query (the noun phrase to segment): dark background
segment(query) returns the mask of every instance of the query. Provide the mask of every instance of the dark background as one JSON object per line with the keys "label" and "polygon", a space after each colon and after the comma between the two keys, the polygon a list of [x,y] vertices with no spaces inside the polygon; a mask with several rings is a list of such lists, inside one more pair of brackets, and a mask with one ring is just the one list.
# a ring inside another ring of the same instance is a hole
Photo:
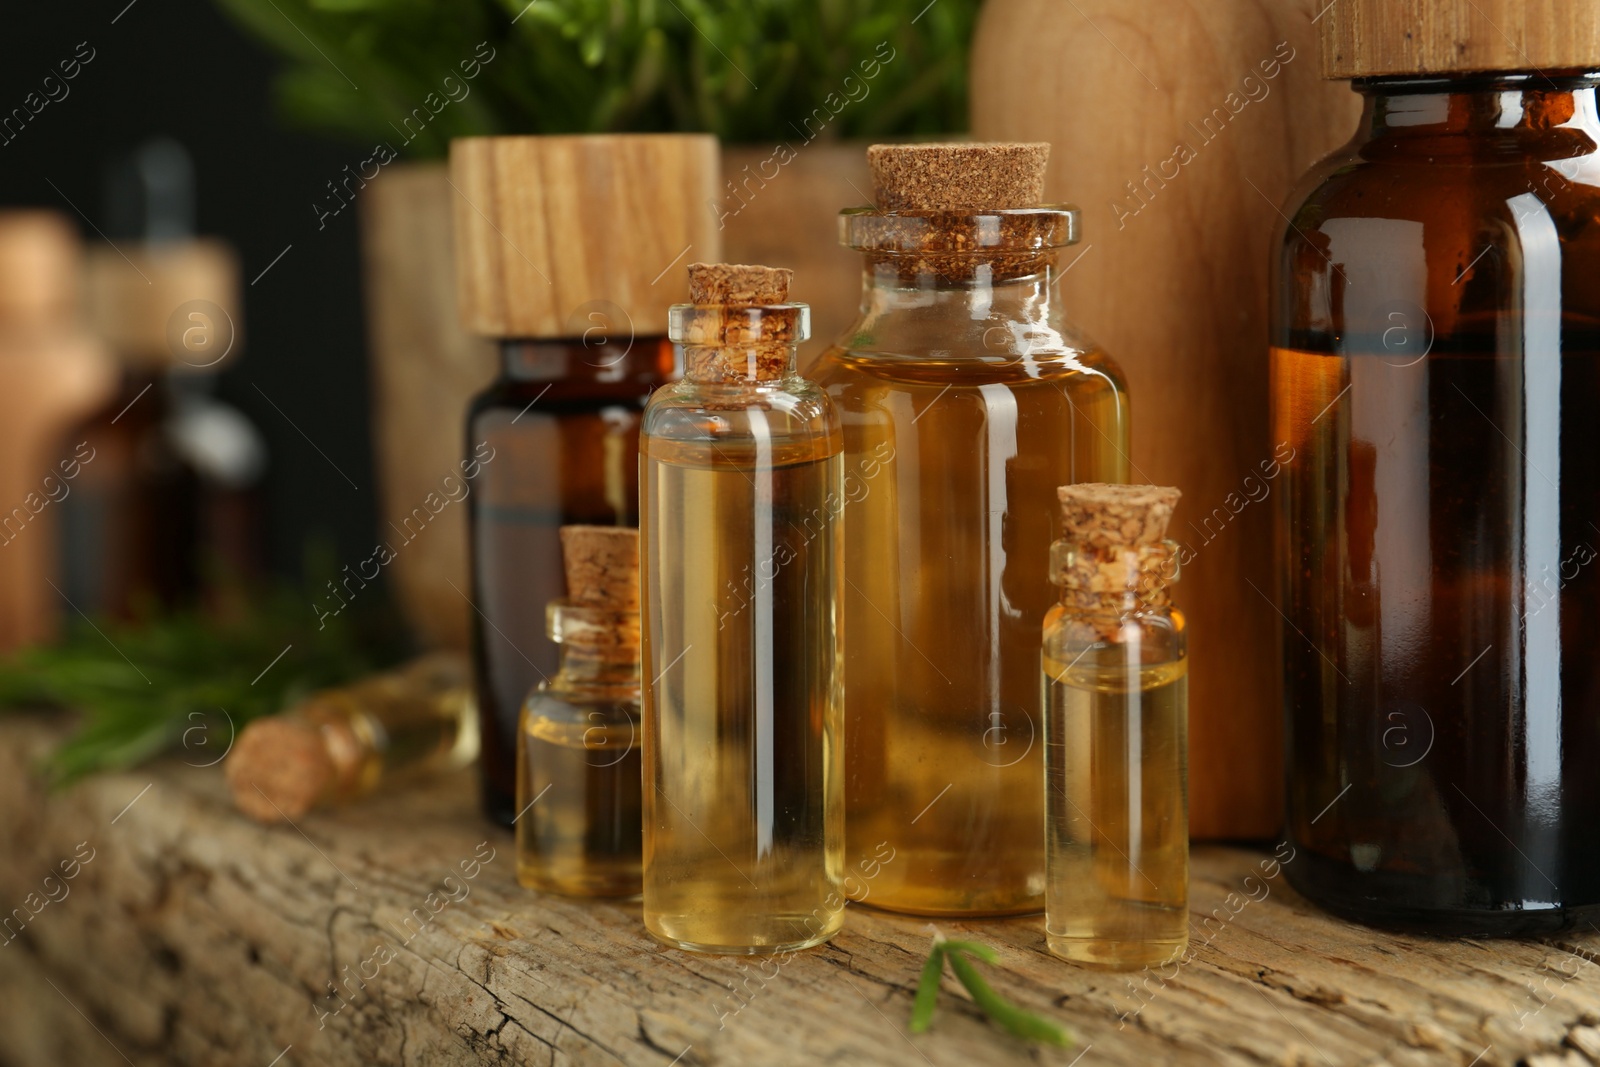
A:
{"label": "dark background", "polygon": [[[195,164],[198,234],[228,239],[240,256],[244,289],[243,350],[222,373],[218,394],[248,415],[265,435],[270,453],[265,541],[271,568],[281,574],[297,573],[309,538],[331,544],[339,560],[370,552],[376,509],[370,446],[365,344],[358,267],[358,212],[342,211],[320,231],[312,205],[344,167],[364,158],[359,146],[289,129],[274,116],[268,84],[277,63],[205,0],[73,1],[7,5],[5,33],[0,34],[0,114],[8,114],[86,40],[96,55],[70,83],[70,95],[44,107],[11,143],[0,145],[0,207],[22,205],[56,208],[77,224],[86,241],[101,240],[94,228],[106,229],[106,168],[152,136],[169,135],[188,147]],[[250,284],[288,244],[293,246],[256,284]],[[356,483],[353,489],[329,460]]]}

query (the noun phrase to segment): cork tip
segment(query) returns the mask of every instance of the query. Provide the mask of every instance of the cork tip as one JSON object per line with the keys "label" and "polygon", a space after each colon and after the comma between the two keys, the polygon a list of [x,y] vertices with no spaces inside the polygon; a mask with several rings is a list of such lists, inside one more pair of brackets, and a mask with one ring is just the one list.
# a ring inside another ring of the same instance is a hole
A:
{"label": "cork tip", "polygon": [[336,776],[336,769],[316,727],[295,718],[274,716],[250,722],[241,733],[223,768],[237,808],[247,816],[265,824],[301,817],[318,803]]}
{"label": "cork tip", "polygon": [[883,211],[979,211],[1037,207],[1043,202],[1046,167],[1050,148],[1049,143],[968,143],[882,144],[869,147],[866,153],[873,180],[876,206]]}
{"label": "cork tip", "polygon": [[1181,493],[1176,487],[1096,483],[1081,483],[1059,487],[1057,491],[1062,510],[1064,535],[1102,547],[1119,547],[1157,544],[1165,538],[1170,520]]}
{"label": "cork tip", "polygon": [[622,610],[637,610],[639,603],[639,530],[632,528],[583,525],[561,526],[560,533],[567,586],[567,600],[573,604]]}
{"label": "cork tip", "polygon": [[787,302],[793,272],[789,269],[754,265],[693,263],[688,266],[690,302],[696,305],[768,306]]}

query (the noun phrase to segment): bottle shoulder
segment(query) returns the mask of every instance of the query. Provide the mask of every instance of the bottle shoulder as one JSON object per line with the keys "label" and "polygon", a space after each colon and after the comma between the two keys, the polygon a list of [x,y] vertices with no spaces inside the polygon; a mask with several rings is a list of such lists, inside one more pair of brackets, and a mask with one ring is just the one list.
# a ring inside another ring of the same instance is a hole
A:
{"label": "bottle shoulder", "polygon": [[692,441],[784,439],[827,439],[839,435],[839,413],[826,392],[814,381],[793,375],[771,383],[708,384],[684,380],[655,391],[645,409],[640,432],[646,451],[650,440]]}

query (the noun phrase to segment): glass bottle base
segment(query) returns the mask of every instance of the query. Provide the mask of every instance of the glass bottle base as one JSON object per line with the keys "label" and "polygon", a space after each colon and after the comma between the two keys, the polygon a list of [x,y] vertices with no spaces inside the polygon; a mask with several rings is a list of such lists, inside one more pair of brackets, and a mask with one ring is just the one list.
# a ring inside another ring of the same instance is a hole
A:
{"label": "glass bottle base", "polygon": [[[694,933],[684,927],[703,926],[703,922],[690,923],[674,922],[671,918],[661,919],[646,918],[646,928],[653,937],[671,947],[704,954],[753,956],[794,952],[816,946],[830,940],[843,926],[842,911],[830,924],[817,932],[797,940],[778,940],[784,935],[776,933],[772,940],[748,938],[745,943],[714,943],[695,939],[705,937],[704,933]],[[811,915],[787,919],[777,918],[772,925],[779,929],[794,929]]]}
{"label": "glass bottle base", "polygon": [[518,865],[517,880],[524,888],[576,898],[622,901],[639,898],[642,893],[641,877],[636,869],[631,877],[621,874],[614,876],[599,874],[566,876],[554,875],[540,868]]}
{"label": "glass bottle base", "polygon": [[1162,966],[1182,954],[1188,943],[1187,935],[1176,939],[1125,941],[1060,936],[1047,933],[1047,944],[1050,952],[1057,957],[1082,966],[1098,969],[1123,971]]}
{"label": "glass bottle base", "polygon": [[1377,872],[1363,873],[1351,866],[1313,853],[1302,846],[1296,860],[1283,866],[1291,887],[1318,907],[1342,919],[1385,930],[1433,936],[1515,937],[1558,932],[1587,921],[1600,920],[1600,902],[1565,907],[1556,903],[1531,901],[1478,908],[1461,907],[1444,901],[1461,899],[1469,890],[1461,880]]}

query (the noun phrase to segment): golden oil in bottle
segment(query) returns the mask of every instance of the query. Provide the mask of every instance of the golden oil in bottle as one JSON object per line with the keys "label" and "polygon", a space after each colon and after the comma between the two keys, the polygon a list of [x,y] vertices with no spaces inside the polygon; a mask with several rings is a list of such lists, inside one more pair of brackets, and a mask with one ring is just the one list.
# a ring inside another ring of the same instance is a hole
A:
{"label": "golden oil in bottle", "polygon": [[548,606],[549,633],[562,649],[559,674],[535,688],[524,704],[518,742],[516,838],[518,879],[524,886],[576,896],[631,897],[641,892],[641,840],[638,579],[638,531],[625,528],[570,526],[560,529],[569,596]]}
{"label": "golden oil in bottle", "polygon": [[657,391],[647,408],[641,438],[644,703],[644,920],[652,935],[680,948],[747,955],[792,950],[825,941],[842,925],[843,822],[839,602],[842,498],[839,426],[831,405],[816,387],[795,375],[795,347],[807,331],[806,307],[782,303],[789,272],[756,273],[756,284],[781,273],[783,284],[756,305],[718,302],[714,280],[696,282],[696,272],[766,269],[691,266],[696,305],[678,305],[672,312],[673,337],[684,345],[685,381]]}
{"label": "golden oil in bottle", "polygon": [[[1053,568],[1063,594],[1045,622],[1042,661],[1045,709],[1047,944],[1054,955],[1091,966],[1121,970],[1158,965],[1183,952],[1188,934],[1187,701],[1186,631],[1183,616],[1171,608],[1167,590],[1177,573],[1176,546],[1162,539],[1178,491],[1159,487],[1083,485],[1061,488],[1068,535],[1053,547]],[[1129,528],[1141,531],[1134,539],[1123,539]]]}
{"label": "golden oil in bottle", "polygon": [[1007,187],[1031,174],[1043,185],[1043,155],[1015,163],[1013,150],[1043,146],[875,146],[868,155],[890,195],[898,173],[925,165],[925,180],[911,183],[918,195],[992,179],[982,210],[920,201],[844,212],[846,238],[865,258],[861,317],[840,345],[824,353],[813,372],[841,413],[845,447],[845,586],[848,854],[861,854],[886,841],[898,858],[872,886],[871,905],[921,915],[997,915],[1038,911],[1044,898],[1042,711],[1038,678],[1038,630],[1052,601],[1040,569],[1055,535],[1051,512],[1036,505],[1066,481],[1121,481],[1127,476],[1128,398],[1115,362],[1063,319],[1057,254],[1077,239],[1077,215]]}

